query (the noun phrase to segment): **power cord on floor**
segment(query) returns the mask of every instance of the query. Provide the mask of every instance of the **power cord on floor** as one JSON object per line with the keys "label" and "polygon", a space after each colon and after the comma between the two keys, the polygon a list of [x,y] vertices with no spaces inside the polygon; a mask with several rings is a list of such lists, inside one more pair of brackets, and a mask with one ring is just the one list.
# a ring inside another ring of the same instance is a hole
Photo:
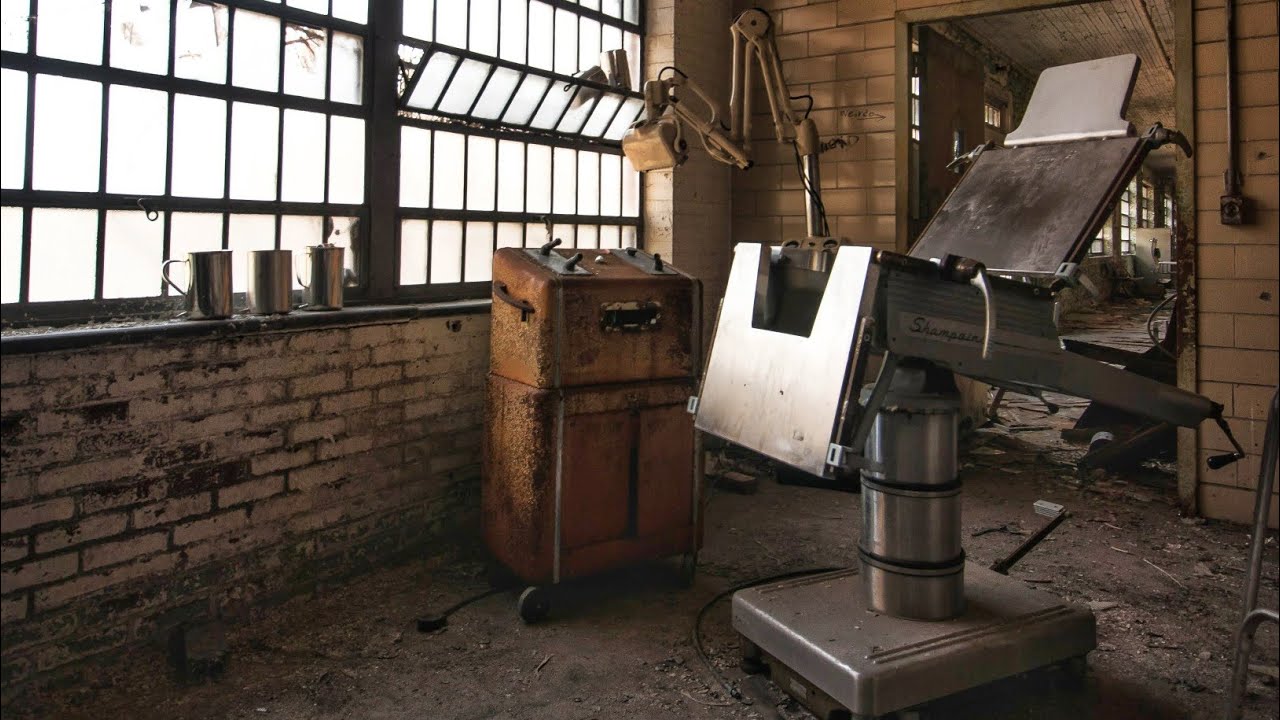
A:
{"label": "power cord on floor", "polygon": [[452,614],[473,603],[496,594],[504,592],[510,589],[506,587],[495,587],[462,600],[456,603],[440,613],[418,617],[416,622],[418,631],[424,633],[436,631],[448,625],[448,619]]}
{"label": "power cord on floor", "polygon": [[708,671],[723,688],[729,696],[745,705],[751,704],[736,687],[732,686],[729,682],[714,666],[703,648],[700,627],[705,615],[714,604],[737,591],[773,582],[846,569],[842,567],[822,567],[793,571],[755,579],[735,585],[719,593],[701,607],[695,619],[691,635],[692,642],[699,659]]}

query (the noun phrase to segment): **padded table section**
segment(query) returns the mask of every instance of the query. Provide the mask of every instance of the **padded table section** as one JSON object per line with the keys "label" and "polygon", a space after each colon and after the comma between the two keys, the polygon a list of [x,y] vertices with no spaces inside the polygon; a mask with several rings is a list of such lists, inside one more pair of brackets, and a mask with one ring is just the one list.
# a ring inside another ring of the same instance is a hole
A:
{"label": "padded table section", "polygon": [[1011,148],[994,148],[981,153],[925,229],[909,255],[927,260],[952,254],[979,260],[993,271],[1053,274],[1063,262],[1077,262],[1099,230],[1109,209],[1137,170],[1145,154],[1146,142],[1139,137],[1082,140]]}

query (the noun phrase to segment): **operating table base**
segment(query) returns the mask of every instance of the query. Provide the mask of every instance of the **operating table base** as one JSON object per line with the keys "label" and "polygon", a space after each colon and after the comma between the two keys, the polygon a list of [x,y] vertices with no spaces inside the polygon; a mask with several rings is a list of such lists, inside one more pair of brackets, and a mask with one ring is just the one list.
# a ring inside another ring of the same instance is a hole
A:
{"label": "operating table base", "polygon": [[1046,666],[1083,657],[1096,647],[1096,627],[1093,613],[1018,581],[969,562],[965,570],[966,611],[957,619],[935,622],[908,620],[866,611],[864,594],[856,568],[741,590],[733,596],[732,623],[744,640],[744,665],[765,663],[778,685],[821,718],[837,717],[872,718],[912,707],[982,684]]}

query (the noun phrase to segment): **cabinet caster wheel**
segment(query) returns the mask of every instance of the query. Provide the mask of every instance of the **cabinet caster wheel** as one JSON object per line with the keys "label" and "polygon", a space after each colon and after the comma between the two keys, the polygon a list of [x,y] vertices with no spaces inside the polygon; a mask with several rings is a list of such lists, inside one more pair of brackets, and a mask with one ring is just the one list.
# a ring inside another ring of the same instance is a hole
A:
{"label": "cabinet caster wheel", "polygon": [[518,599],[517,608],[521,619],[527,624],[535,624],[546,619],[550,611],[550,601],[549,592],[546,588],[539,586],[529,586],[523,590]]}

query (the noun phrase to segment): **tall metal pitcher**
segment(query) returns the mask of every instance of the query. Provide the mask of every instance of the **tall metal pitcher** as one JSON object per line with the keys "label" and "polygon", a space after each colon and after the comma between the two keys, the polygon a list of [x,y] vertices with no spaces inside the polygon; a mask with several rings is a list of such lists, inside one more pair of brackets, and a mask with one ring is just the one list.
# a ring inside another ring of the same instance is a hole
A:
{"label": "tall metal pitcher", "polygon": [[[177,292],[185,298],[185,318],[191,320],[228,318],[233,314],[232,297],[232,250],[215,250],[208,251],[189,252],[187,259],[169,259],[162,264],[161,273],[163,280]],[[186,289],[179,287],[169,276],[169,266],[175,263],[185,263],[188,268],[188,280]]]}

